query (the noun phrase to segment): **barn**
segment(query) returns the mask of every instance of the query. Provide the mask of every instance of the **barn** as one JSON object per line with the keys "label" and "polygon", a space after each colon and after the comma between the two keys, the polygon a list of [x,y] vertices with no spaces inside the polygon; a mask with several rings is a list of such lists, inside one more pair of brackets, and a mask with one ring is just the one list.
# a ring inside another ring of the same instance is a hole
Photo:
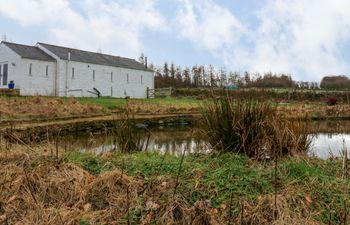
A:
{"label": "barn", "polygon": [[133,59],[82,50],[43,43],[38,43],[34,46],[31,46],[7,42],[1,42],[0,47],[0,88],[7,88],[10,82],[15,84],[15,88],[19,90],[20,95],[27,96],[39,95],[44,96],[91,97],[99,96],[142,98],[147,98],[147,90],[154,88],[154,76],[153,71],[147,68],[147,62],[145,65]]}

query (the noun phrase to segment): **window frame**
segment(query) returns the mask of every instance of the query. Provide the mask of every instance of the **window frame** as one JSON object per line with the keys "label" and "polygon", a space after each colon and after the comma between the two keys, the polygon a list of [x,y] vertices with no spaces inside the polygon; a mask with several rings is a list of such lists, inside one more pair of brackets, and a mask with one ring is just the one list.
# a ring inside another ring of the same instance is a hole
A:
{"label": "window frame", "polygon": [[49,75],[49,65],[46,65],[46,69],[45,74],[47,78]]}

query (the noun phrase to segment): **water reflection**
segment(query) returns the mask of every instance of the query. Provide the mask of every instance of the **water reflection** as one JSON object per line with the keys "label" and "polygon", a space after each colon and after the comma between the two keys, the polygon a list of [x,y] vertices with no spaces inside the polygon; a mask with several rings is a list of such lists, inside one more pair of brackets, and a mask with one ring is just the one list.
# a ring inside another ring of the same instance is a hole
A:
{"label": "water reflection", "polygon": [[321,158],[326,159],[330,157],[341,157],[343,149],[345,148],[350,150],[350,134],[338,134],[324,133],[314,134],[314,139],[310,150],[310,154]]}
{"label": "water reflection", "polygon": [[[199,130],[195,128],[177,128],[155,129],[151,130],[151,136],[149,141],[148,150],[155,150],[164,153],[168,153],[177,155],[181,155],[185,151],[188,153],[205,153],[210,152],[210,147]],[[313,123],[311,131],[313,140],[309,153],[310,155],[326,159],[330,157],[341,157],[341,152],[345,147],[350,150],[350,122],[343,122],[321,122]],[[75,149],[86,152],[92,152],[99,153],[118,150],[118,148],[113,138],[107,131],[103,133],[97,133],[81,134],[64,138],[63,144],[70,149]],[[327,132],[327,126],[329,129]]]}

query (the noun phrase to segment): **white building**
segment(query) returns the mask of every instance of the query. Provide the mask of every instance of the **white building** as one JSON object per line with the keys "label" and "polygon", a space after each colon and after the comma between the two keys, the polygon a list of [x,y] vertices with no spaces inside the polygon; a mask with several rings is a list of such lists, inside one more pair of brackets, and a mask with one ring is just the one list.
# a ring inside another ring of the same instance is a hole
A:
{"label": "white building", "polygon": [[86,51],[64,47],[41,43],[37,43],[36,46],[29,46],[6,42],[1,42],[0,47],[0,88],[7,88],[10,81],[15,82],[15,88],[20,90],[20,95],[68,96],[81,97],[90,97],[97,96],[98,91],[103,96],[119,97],[144,98],[147,96],[147,89],[154,89],[154,77],[153,72],[144,65],[132,59]]}

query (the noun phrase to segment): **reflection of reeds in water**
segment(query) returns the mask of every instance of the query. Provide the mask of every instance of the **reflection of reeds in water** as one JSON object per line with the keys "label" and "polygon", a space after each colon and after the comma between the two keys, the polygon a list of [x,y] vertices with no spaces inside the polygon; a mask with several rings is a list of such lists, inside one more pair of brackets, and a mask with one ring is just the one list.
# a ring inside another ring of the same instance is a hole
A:
{"label": "reflection of reeds in water", "polygon": [[144,139],[139,129],[137,129],[135,125],[132,121],[132,119],[128,113],[122,113],[121,118],[115,121],[116,127],[116,128],[112,130],[112,135],[115,139],[114,143],[117,145],[118,149],[122,152],[137,152],[145,150],[148,148],[149,140],[150,136],[149,132],[146,139]]}
{"label": "reflection of reeds in water", "polygon": [[350,121],[346,120],[336,121],[329,120],[327,121],[315,121],[312,123],[310,123],[310,132],[313,133],[320,133],[335,134],[346,133],[350,133]]}

